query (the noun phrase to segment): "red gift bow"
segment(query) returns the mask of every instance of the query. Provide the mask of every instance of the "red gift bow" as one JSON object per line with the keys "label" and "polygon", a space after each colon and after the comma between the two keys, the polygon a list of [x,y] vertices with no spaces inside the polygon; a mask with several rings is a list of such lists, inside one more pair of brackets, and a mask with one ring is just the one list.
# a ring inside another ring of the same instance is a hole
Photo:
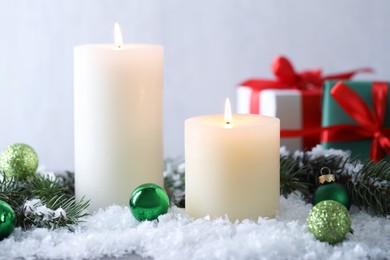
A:
{"label": "red gift bow", "polygon": [[369,73],[374,71],[369,68],[365,68],[354,70],[349,72],[330,75],[326,76],[321,76],[322,73],[320,69],[303,71],[299,73],[295,71],[293,66],[290,61],[286,58],[282,56],[277,56],[274,60],[272,64],[272,69],[279,81],[283,83],[298,89],[322,88],[323,84],[325,80],[332,80],[337,79],[344,80],[352,78],[356,73],[366,72]]}
{"label": "red gift bow", "polygon": [[259,114],[259,92],[266,89],[292,89],[307,90],[322,89],[323,83],[326,80],[347,80],[352,78],[355,74],[365,72],[370,73],[374,71],[370,68],[365,68],[353,70],[349,72],[334,74],[326,76],[322,76],[321,70],[308,70],[300,72],[296,72],[291,62],[286,57],[278,56],[272,61],[272,70],[277,79],[275,80],[265,80],[253,79],[243,82],[240,86],[245,86],[252,89],[250,104],[250,113],[255,114]]}
{"label": "red gift bow", "polygon": [[384,128],[385,113],[387,104],[388,86],[387,82],[373,82],[372,88],[373,108],[373,112],[368,106],[362,98],[352,89],[340,81],[332,89],[330,93],[336,101],[352,119],[353,119],[360,125],[342,124],[333,126],[299,130],[281,130],[281,137],[291,137],[322,133],[322,140],[326,142],[351,141],[373,138],[370,151],[370,158],[376,162],[384,158],[385,154],[390,154],[390,128]]}

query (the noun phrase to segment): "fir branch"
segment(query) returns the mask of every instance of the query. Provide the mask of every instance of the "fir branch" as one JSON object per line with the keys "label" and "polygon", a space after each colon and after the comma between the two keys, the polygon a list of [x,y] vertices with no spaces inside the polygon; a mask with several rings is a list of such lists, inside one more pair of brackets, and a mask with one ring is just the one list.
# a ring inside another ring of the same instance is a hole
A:
{"label": "fir branch", "polygon": [[21,226],[24,230],[35,227],[54,229],[62,227],[66,227],[73,232],[74,228],[74,225],[82,222],[87,215],[86,209],[89,205],[89,201],[82,200],[78,201],[73,197],[68,198],[63,195],[55,196],[48,200],[33,199],[28,201],[21,207],[19,207],[16,213],[17,219],[17,226]]}
{"label": "fir branch", "polygon": [[[318,178],[321,167],[329,167],[336,176],[337,181],[346,187],[351,199],[351,203],[375,215],[390,215],[390,163],[383,161],[376,164],[369,162],[362,162],[350,158],[346,152],[335,150],[327,150],[317,147],[315,151],[307,152],[297,151],[291,154],[281,150],[280,184],[280,193],[284,196],[294,192],[299,192],[307,201],[311,201],[312,195],[318,186]],[[74,173],[68,172],[55,177],[43,176],[37,173],[30,176],[24,180],[17,179],[0,174],[0,199],[8,203],[16,212],[17,226],[27,229],[33,227],[41,227],[52,228],[67,227],[71,229],[87,215],[85,211],[90,201],[76,201],[74,197]],[[185,177],[184,162],[176,160],[166,160],[164,174],[165,186],[174,204],[180,207],[185,207]]]}
{"label": "fir branch", "polygon": [[287,198],[288,194],[299,192],[303,194],[309,194],[309,189],[310,183],[303,181],[307,175],[307,168],[298,168],[296,162],[290,159],[286,159],[281,161],[280,170],[280,183],[283,185],[280,185],[280,194]]}
{"label": "fir branch", "polygon": [[185,184],[184,175],[185,171],[184,162],[180,160],[171,160],[169,159],[165,161],[164,178],[164,186],[172,203],[181,208],[185,207]]}
{"label": "fir branch", "polygon": [[31,195],[30,196],[31,198],[36,197],[41,199],[42,200],[47,200],[54,197],[62,196],[66,194],[66,188],[62,183],[62,181],[58,178],[54,176],[53,177],[49,176],[44,176],[38,173],[32,175],[27,178],[26,183],[27,187],[28,186],[31,191]]}
{"label": "fir branch", "polygon": [[390,212],[390,164],[385,161],[382,161],[378,163],[366,162],[363,166],[355,175],[347,179],[344,184],[349,192],[353,203],[357,206],[366,210],[372,214],[377,215],[388,215]]}
{"label": "fir branch", "polygon": [[[365,210],[373,215],[390,215],[390,163],[383,161],[375,164],[369,161],[362,162],[354,158],[350,158],[349,153],[344,151],[331,149],[327,150],[319,146],[310,151],[298,151],[290,153],[281,148],[280,187],[280,194],[284,196],[294,192],[300,192],[306,201],[311,202],[313,194],[319,185],[318,178],[322,167],[328,167],[336,177],[336,181],[345,186],[348,192],[352,203],[358,207]],[[172,196],[175,204],[180,207],[184,207],[185,203],[184,184],[185,175],[183,162],[166,161],[166,169],[164,174],[166,183],[166,188],[170,194],[174,194],[178,190],[184,192],[179,196]],[[184,169],[178,170],[179,165]]]}
{"label": "fir branch", "polygon": [[67,194],[71,195],[71,196],[75,194],[75,184],[74,173],[69,171],[67,171],[63,174],[57,174],[57,177],[61,182],[63,186],[64,193]]}
{"label": "fir branch", "polygon": [[42,227],[51,228],[67,227],[72,230],[74,224],[79,223],[87,215],[85,211],[89,204],[89,201],[82,200],[76,201],[74,194],[74,174],[67,172],[66,175],[58,176],[44,176],[38,173],[33,174],[29,176],[24,180],[12,178],[2,175],[0,183],[0,199],[8,203],[14,209],[16,217],[16,226],[24,229],[28,229],[32,227]]}
{"label": "fir branch", "polygon": [[25,201],[26,197],[25,190],[25,185],[22,183],[18,181],[13,177],[9,177],[2,173],[0,173],[0,200],[7,202],[12,208],[16,208]]}
{"label": "fir branch", "polygon": [[[338,182],[346,187],[352,203],[358,207],[365,210],[373,215],[390,215],[390,164],[385,161],[374,163],[370,161],[362,162],[354,158],[350,159],[348,153],[337,150],[328,150],[318,147],[314,149],[321,149],[324,155],[319,156],[315,153],[319,151],[300,152],[296,152],[292,154],[285,155],[281,157],[281,165],[287,160],[294,160],[296,165],[296,170],[307,168],[306,176],[299,176],[299,182],[310,182],[309,194],[302,193],[306,201],[311,201],[313,194],[319,185],[318,180],[321,167],[327,167],[331,169]],[[288,184],[285,179],[281,178],[281,191]],[[281,177],[283,176],[283,170],[281,166]]]}

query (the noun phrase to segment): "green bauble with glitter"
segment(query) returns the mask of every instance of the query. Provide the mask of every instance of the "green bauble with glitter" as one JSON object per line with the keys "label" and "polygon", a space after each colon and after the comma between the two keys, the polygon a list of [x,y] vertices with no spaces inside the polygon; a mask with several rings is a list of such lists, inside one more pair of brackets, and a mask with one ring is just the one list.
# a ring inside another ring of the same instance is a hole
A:
{"label": "green bauble with glitter", "polygon": [[308,229],[318,240],[332,244],[338,243],[344,240],[347,233],[351,231],[351,218],[349,213],[345,206],[335,201],[331,200],[326,200],[320,202],[313,207],[310,212],[307,219],[307,225]]}
{"label": "green bauble with glitter", "polygon": [[324,175],[320,175],[319,180],[320,186],[316,190],[313,195],[312,204],[315,205],[322,201],[327,200],[333,200],[338,202],[345,206],[349,210],[351,206],[351,201],[348,193],[345,187],[340,184],[335,182],[335,176],[331,172],[329,168],[325,167],[321,169],[321,174],[328,173]]}
{"label": "green bauble with glitter", "polygon": [[140,221],[157,219],[161,215],[167,213],[169,206],[169,198],[165,190],[161,187],[155,184],[148,183],[139,186],[134,190],[130,198],[129,204],[131,213],[136,219]]}
{"label": "green bauble with glitter", "polygon": [[33,148],[26,144],[16,143],[18,144],[13,144],[8,146],[0,155],[0,171],[4,173],[7,176],[11,177],[11,176],[15,177],[19,179],[23,179],[30,175],[35,173],[37,169],[38,165],[38,157],[36,153]]}
{"label": "green bauble with glitter", "polygon": [[13,210],[10,206],[10,205],[5,202],[0,200],[0,240],[1,240],[9,236],[13,231],[16,223],[15,214]]}

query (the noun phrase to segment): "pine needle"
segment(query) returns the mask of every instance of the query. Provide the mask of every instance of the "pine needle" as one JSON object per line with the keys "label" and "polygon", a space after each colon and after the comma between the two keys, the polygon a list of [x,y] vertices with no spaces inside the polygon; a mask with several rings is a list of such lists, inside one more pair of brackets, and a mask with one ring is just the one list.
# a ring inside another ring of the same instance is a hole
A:
{"label": "pine needle", "polygon": [[[66,227],[72,230],[74,225],[82,221],[87,214],[85,209],[89,206],[89,201],[83,200],[77,201],[74,196],[74,175],[68,172],[65,176],[55,177],[43,176],[38,173],[33,174],[22,180],[8,177],[2,174],[0,184],[0,199],[8,203],[14,209],[16,216],[16,226],[24,229],[28,229],[34,227],[44,227],[52,229],[62,227]],[[38,198],[40,210],[27,209],[25,206],[26,202]],[[55,211],[62,212],[59,208],[63,209],[64,215],[55,216]],[[46,213],[42,213],[42,209],[46,209]]]}

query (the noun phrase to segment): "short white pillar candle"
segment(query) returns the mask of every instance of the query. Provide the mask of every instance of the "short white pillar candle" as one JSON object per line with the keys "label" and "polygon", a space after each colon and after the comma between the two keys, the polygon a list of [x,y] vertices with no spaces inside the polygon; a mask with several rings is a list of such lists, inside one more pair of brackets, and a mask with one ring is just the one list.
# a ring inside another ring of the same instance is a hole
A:
{"label": "short white pillar candle", "polygon": [[185,166],[186,212],[191,216],[198,218],[208,215],[213,218],[228,216],[231,221],[247,219],[257,220],[259,216],[274,218],[279,206],[280,182],[280,123],[278,118],[255,115],[240,115],[226,116],[222,115],[209,115],[190,118],[185,121]]}

